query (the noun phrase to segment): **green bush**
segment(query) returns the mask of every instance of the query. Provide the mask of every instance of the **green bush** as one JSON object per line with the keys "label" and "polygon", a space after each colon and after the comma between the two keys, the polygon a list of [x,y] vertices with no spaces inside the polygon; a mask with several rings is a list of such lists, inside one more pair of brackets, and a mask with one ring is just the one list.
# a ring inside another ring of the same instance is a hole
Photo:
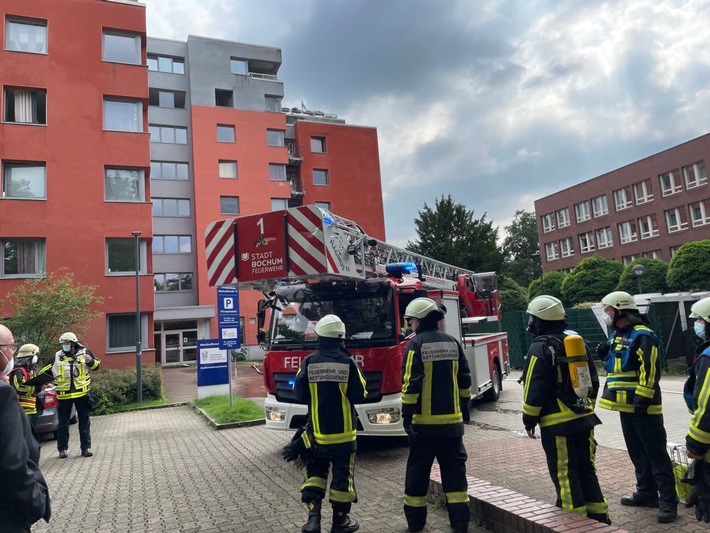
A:
{"label": "green bush", "polygon": [[[92,373],[92,390],[100,399],[99,405],[93,414],[109,414],[115,412],[117,407],[136,402],[137,379],[135,369],[120,370],[108,369]],[[146,365],[142,369],[142,397],[143,401],[160,400],[163,396],[163,390],[162,373],[158,367]]]}

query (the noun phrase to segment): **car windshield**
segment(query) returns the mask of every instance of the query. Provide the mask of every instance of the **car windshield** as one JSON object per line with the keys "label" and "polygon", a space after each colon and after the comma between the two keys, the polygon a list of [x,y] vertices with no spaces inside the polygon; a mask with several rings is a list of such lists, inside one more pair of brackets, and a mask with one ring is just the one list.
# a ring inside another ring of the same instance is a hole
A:
{"label": "car windshield", "polygon": [[378,344],[383,345],[395,341],[391,289],[387,283],[358,282],[322,282],[314,284],[302,284],[279,287],[276,291],[278,302],[278,308],[274,313],[271,331],[271,343],[278,345],[297,345],[315,348],[317,338],[315,326],[319,319],[328,314],[334,314],[340,317],[346,325],[346,345],[351,346]]}

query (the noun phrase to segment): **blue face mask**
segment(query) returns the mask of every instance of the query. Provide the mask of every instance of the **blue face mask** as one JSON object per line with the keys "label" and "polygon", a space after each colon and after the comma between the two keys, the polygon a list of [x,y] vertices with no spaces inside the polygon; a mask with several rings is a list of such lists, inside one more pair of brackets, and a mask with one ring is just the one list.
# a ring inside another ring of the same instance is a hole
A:
{"label": "blue face mask", "polygon": [[694,331],[697,336],[703,340],[706,340],[706,323],[703,321],[698,320],[694,324]]}

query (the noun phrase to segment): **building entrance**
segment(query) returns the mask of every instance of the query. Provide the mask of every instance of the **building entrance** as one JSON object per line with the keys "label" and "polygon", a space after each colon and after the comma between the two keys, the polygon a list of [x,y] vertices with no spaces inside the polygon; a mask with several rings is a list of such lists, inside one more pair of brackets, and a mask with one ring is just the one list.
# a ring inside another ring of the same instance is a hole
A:
{"label": "building entrance", "polygon": [[154,339],[157,355],[161,364],[173,364],[195,362],[197,357],[197,342],[198,336],[197,321],[177,321],[173,322],[168,321],[164,322],[156,322],[155,326]]}

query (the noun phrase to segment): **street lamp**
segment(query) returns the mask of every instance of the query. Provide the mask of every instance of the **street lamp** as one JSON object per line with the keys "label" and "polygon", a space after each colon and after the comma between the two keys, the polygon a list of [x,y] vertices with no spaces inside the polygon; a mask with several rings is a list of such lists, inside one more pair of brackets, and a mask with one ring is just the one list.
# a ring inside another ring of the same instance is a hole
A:
{"label": "street lamp", "polygon": [[637,294],[642,294],[642,278],[646,271],[646,267],[642,264],[636,264],[632,269],[632,273],[636,276],[638,292]]}
{"label": "street lamp", "polygon": [[142,353],[141,338],[140,305],[140,278],[139,274],[140,268],[140,247],[139,238],[142,232],[133,230],[132,235],[135,241],[135,277],[136,299],[136,376],[137,380],[136,389],[136,399],[137,403],[142,403],[142,368],[141,357]]}

